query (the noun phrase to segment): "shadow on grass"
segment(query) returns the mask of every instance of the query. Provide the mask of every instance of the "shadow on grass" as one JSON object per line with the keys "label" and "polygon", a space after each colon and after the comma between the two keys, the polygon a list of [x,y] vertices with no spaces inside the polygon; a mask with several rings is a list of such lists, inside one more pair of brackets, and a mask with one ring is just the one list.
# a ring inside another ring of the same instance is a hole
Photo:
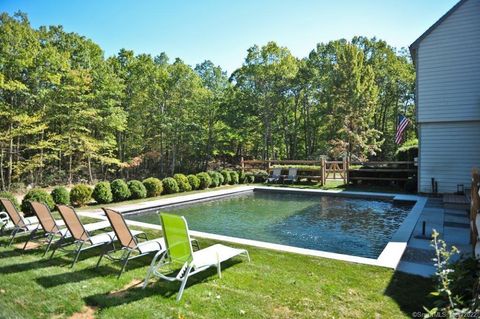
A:
{"label": "shadow on grass", "polygon": [[[180,282],[170,282],[156,278],[154,282],[150,282],[148,286],[144,289],[142,289],[143,282],[132,288],[109,293],[92,295],[84,298],[86,304],[91,307],[107,308],[114,307],[137,301],[155,295],[159,295],[168,298],[176,296],[180,287]],[[218,278],[216,267],[212,267],[189,278],[184,292],[188,293],[188,288],[198,284],[206,282],[214,278]],[[237,260],[230,260],[222,263],[222,272],[242,261]],[[166,275],[168,276],[175,276],[176,272]]]}
{"label": "shadow on grass", "polygon": [[[402,311],[411,318],[414,312],[426,312],[422,307],[433,308],[432,299],[427,296],[434,290],[434,283],[433,279],[407,274],[402,272],[396,271],[392,277],[390,282],[384,293],[387,296],[393,299],[399,306]],[[413,304],[412,299],[417,302]]]}
{"label": "shadow on grass", "polygon": [[[45,268],[64,265],[66,260],[60,257],[52,259],[40,259],[25,263],[18,263],[6,266],[0,267],[0,274],[8,274],[34,270],[35,269]],[[3,259],[3,253],[2,256]]]}
{"label": "shadow on grass", "polygon": [[116,273],[115,269],[109,266],[101,266],[97,269],[94,267],[78,270],[74,270],[70,271],[70,269],[63,273],[59,274],[36,278],[35,281],[39,284],[45,288],[49,288],[56,287],[62,285],[74,283],[79,282],[106,275]]}

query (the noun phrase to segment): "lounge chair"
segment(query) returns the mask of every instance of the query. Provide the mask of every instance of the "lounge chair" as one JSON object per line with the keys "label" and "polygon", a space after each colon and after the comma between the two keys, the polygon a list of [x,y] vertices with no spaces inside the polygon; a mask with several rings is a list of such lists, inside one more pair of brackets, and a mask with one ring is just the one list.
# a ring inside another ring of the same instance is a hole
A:
{"label": "lounge chair", "polygon": [[284,182],[288,182],[293,183],[297,181],[298,179],[297,174],[298,168],[289,168],[288,175],[284,180]]}
{"label": "lounge chair", "polygon": [[[110,255],[106,245],[96,265],[97,269],[104,255],[111,260],[121,261],[122,267],[118,275],[118,279],[124,271],[129,260],[141,257],[147,255],[163,251],[165,251],[165,242],[163,238],[160,238],[148,241],[146,234],[143,232],[134,231],[130,230],[122,214],[113,210],[106,208],[102,208],[106,215],[117,237],[123,252],[120,258],[116,258]],[[139,242],[139,238],[143,238],[144,242]]]}
{"label": "lounge chair", "polygon": [[12,230],[9,242],[7,246],[10,246],[13,242],[17,234],[21,232],[29,234],[40,226],[35,218],[26,218],[21,215],[10,200],[6,198],[0,198],[0,202],[4,208],[9,218],[9,220],[3,217],[4,222],[1,228],[0,233],[3,234],[5,230]]}
{"label": "lounge chair", "polygon": [[[250,258],[247,250],[243,249],[232,248],[221,244],[216,244],[206,248],[197,251],[193,251],[187,223],[184,217],[171,214],[162,213],[161,216],[162,227],[166,241],[167,250],[166,254],[160,252],[156,254],[147,273],[143,286],[144,289],[147,285],[149,280],[152,275],[157,276],[168,281],[180,281],[181,285],[176,300],[180,300],[189,277],[213,266],[217,268],[218,275],[221,279],[221,262],[242,254],[250,261]],[[172,265],[177,266],[181,269],[174,278],[163,274],[159,271],[166,265]],[[157,263],[158,257],[160,259]]]}
{"label": "lounge chair", "polygon": [[[24,246],[24,250],[25,249],[29,241],[35,238],[35,234],[39,231],[43,230],[42,237],[47,237],[47,247],[43,255],[47,254],[52,245],[55,238],[59,240],[67,239],[71,237],[70,233],[66,227],[63,220],[55,220],[48,206],[43,203],[31,201],[30,203],[31,207],[37,218],[41,227],[38,228],[31,232],[30,236]],[[106,221],[92,223],[83,225],[87,231],[93,231],[109,227],[111,225]]]}
{"label": "lounge chair", "polygon": [[[80,220],[74,209],[72,207],[65,205],[57,205],[57,208],[73,240],[73,244],[76,246],[73,252],[75,257],[71,265],[72,268],[77,261],[81,252],[93,248],[106,245],[113,245],[114,240],[116,240],[115,234],[113,231],[109,232],[104,232],[99,234],[93,235],[87,230]],[[50,257],[51,259],[58,248],[63,244],[65,237],[61,237],[63,238],[57,242]]]}
{"label": "lounge chair", "polygon": [[275,183],[279,181],[281,177],[282,168],[274,168],[272,172],[272,175],[267,179],[267,183]]}

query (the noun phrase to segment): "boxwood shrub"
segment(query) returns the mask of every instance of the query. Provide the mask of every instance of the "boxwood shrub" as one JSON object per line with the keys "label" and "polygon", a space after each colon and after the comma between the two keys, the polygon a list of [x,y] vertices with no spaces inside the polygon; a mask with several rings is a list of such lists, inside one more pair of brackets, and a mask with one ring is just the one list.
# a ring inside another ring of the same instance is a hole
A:
{"label": "boxwood shrub", "polygon": [[[222,175],[215,171],[208,171],[208,175],[210,176],[211,182],[209,186],[210,187],[212,188],[220,186],[222,182],[220,180],[219,176],[221,176]],[[223,181],[223,176],[222,179]]]}
{"label": "boxwood shrub", "polygon": [[222,170],[221,173],[224,179],[223,183],[222,183],[223,185],[230,184],[231,180],[230,173],[228,170]]}
{"label": "boxwood shrub", "polygon": [[139,199],[146,198],[147,194],[147,191],[145,187],[141,181],[136,180],[132,180],[128,182],[128,186],[131,194],[130,199]]}
{"label": "boxwood shrub", "polygon": [[182,192],[191,191],[191,185],[190,185],[187,177],[183,174],[174,174],[173,178],[176,180],[179,190],[179,192]]}
{"label": "boxwood shrub", "polygon": [[200,185],[200,181],[197,176],[192,174],[193,175],[188,175],[187,178],[192,190],[196,190],[199,189]]}
{"label": "boxwood shrub", "polygon": [[96,184],[93,191],[92,196],[95,201],[100,204],[107,204],[112,202],[113,201],[113,197],[110,183],[106,181],[104,181]]}
{"label": "boxwood shrub", "polygon": [[162,182],[161,180],[157,178],[152,177],[144,180],[143,181],[143,185],[145,186],[147,193],[147,197],[153,197],[160,196],[163,191],[163,187]]}
{"label": "boxwood shrub", "polygon": [[230,171],[229,174],[230,172],[229,176],[230,174],[230,180],[229,184],[233,185],[234,184],[238,184],[239,182],[239,174],[235,171]]}
{"label": "boxwood shrub", "polygon": [[254,183],[255,181],[255,177],[253,173],[249,172],[245,174],[245,183],[250,184],[250,183]]}
{"label": "boxwood shrub", "polygon": [[126,200],[130,198],[131,194],[131,193],[127,184],[123,179],[117,179],[113,181],[112,180],[111,186],[110,184],[113,198],[113,201],[118,202]]}
{"label": "boxwood shrub", "polygon": [[258,183],[262,183],[266,181],[269,175],[267,171],[263,170],[258,170],[254,172],[255,179],[253,180]]}
{"label": "boxwood shrub", "polygon": [[168,177],[164,179],[163,178],[162,182],[165,194],[172,194],[177,193],[179,192],[179,188],[177,182],[174,178],[170,177]]}
{"label": "boxwood shrub", "polygon": [[89,203],[92,198],[92,188],[85,184],[78,184],[73,187],[70,192],[70,197],[71,203],[75,206],[84,206],[88,203]]}
{"label": "boxwood shrub", "polygon": [[45,204],[50,208],[48,209],[53,209],[55,205],[51,195],[44,190],[38,188],[34,188],[29,191],[24,197],[22,201],[21,208],[25,216],[33,216],[34,214],[29,203],[30,201],[34,201],[41,202]]}
{"label": "boxwood shrub", "polygon": [[66,205],[70,204],[70,196],[69,192],[66,188],[62,186],[58,186],[53,189],[51,193],[52,198],[55,204],[61,204]]}
{"label": "boxwood shrub", "polygon": [[211,185],[212,181],[212,180],[209,174],[205,172],[201,172],[196,175],[200,182],[199,190],[200,189],[205,189],[209,187]]}
{"label": "boxwood shrub", "polygon": [[243,184],[246,183],[246,173],[242,171],[238,171],[239,179],[239,184]]}
{"label": "boxwood shrub", "polygon": [[[0,198],[5,198],[10,200],[13,204],[17,210],[20,209],[20,205],[16,197],[10,192],[6,191],[2,191],[1,193],[0,191]],[[4,208],[2,204],[0,202],[0,211],[4,211]]]}

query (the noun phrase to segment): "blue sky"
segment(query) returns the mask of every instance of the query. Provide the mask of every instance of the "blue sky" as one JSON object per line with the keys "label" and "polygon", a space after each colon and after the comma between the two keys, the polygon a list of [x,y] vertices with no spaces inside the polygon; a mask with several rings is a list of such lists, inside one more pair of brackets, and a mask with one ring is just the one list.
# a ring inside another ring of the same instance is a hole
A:
{"label": "blue sky", "polygon": [[289,48],[296,57],[304,57],[315,47],[316,43],[342,38],[350,39],[355,35],[375,36],[398,48],[406,47],[455,4],[457,0],[262,0],[239,0],[235,1],[219,0],[188,1],[134,0],[0,0],[0,11],[12,14],[18,10],[26,12],[33,26],[50,25],[63,25],[66,31],[76,32],[92,39],[104,49],[107,56],[115,54],[121,48],[131,49],[138,53],[149,53],[155,56],[164,50],[170,58],[179,57],[189,64],[194,65],[208,59],[230,72],[241,66],[246,55],[246,49],[255,44],[262,45],[272,40]]}

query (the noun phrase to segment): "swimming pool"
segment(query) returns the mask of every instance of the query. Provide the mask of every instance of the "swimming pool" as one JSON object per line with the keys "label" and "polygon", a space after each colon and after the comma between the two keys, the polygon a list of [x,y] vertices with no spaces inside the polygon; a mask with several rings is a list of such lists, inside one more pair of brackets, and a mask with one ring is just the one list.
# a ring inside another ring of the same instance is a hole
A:
{"label": "swimming pool", "polygon": [[391,200],[383,200],[368,198],[330,196],[316,193],[308,194],[297,192],[281,192],[262,190],[257,190],[204,201],[171,206],[135,214],[127,214],[126,219],[151,224],[160,224],[159,212],[167,212],[185,216],[191,230],[302,248],[377,259],[411,210],[413,203],[396,204]]}

